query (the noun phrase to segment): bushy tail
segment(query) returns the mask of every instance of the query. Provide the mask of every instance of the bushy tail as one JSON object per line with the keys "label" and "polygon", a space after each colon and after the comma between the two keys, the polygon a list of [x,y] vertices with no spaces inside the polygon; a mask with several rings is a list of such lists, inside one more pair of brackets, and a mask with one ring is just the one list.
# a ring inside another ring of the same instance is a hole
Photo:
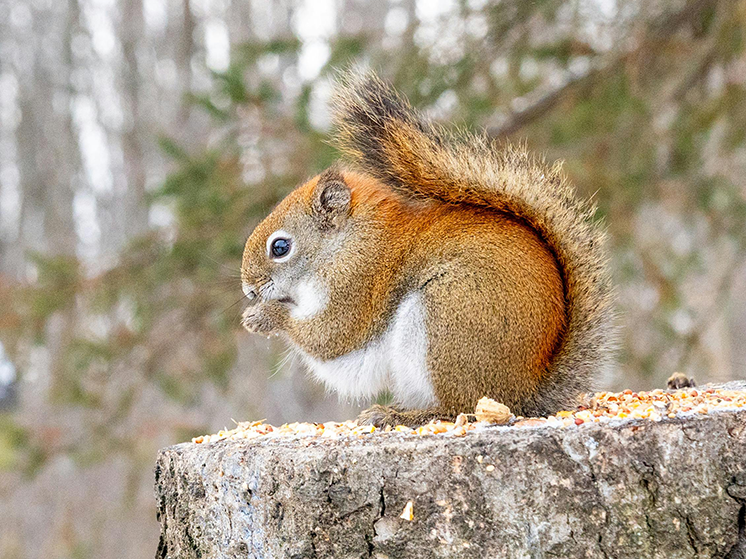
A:
{"label": "bushy tail", "polygon": [[615,344],[611,289],[605,249],[605,230],[594,220],[595,204],[575,198],[573,189],[563,175],[559,164],[550,166],[531,156],[522,148],[502,147],[482,135],[448,132],[424,118],[402,97],[372,74],[350,74],[339,82],[333,101],[337,145],[361,170],[388,184],[402,195],[437,199],[447,203],[468,204],[492,208],[521,217],[535,230],[553,252],[562,271],[567,301],[568,326],[551,366],[539,399],[526,407],[540,413],[569,404],[568,397],[589,388],[589,384],[595,373],[611,365]]}

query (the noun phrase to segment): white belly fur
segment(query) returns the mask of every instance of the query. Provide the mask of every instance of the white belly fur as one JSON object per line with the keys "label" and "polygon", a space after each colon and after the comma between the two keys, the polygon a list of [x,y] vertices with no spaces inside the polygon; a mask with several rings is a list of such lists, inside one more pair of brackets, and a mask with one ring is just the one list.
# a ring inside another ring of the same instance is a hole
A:
{"label": "white belly fur", "polygon": [[416,292],[404,297],[396,311],[391,324],[383,335],[363,348],[329,361],[321,361],[301,352],[313,375],[344,398],[369,399],[387,389],[392,392],[396,403],[406,408],[425,408],[433,406],[437,403],[427,365],[427,338],[424,321],[425,313],[420,293]]}

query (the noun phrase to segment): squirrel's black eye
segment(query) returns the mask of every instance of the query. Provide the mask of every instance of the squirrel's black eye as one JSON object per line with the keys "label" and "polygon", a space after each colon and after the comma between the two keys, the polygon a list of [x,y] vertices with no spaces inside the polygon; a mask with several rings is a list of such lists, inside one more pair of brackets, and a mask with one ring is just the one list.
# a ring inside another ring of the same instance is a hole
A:
{"label": "squirrel's black eye", "polygon": [[279,258],[285,256],[289,252],[291,245],[290,240],[282,238],[277,238],[272,242],[271,247],[271,252],[274,257]]}

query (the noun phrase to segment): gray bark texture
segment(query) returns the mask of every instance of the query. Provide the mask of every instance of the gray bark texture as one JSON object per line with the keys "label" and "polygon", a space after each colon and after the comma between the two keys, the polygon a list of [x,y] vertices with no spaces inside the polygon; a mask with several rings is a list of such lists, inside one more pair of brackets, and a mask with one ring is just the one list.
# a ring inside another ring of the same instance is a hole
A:
{"label": "gray bark texture", "polygon": [[[659,558],[746,557],[746,409],[659,421],[624,420],[567,427],[492,427],[460,437],[408,435],[388,432],[356,438],[271,438],[199,444],[185,443],[161,450],[155,470],[161,538],[157,558],[413,558],[446,557],[469,558],[542,558],[546,557]],[[399,518],[408,501],[413,501],[413,521]]]}

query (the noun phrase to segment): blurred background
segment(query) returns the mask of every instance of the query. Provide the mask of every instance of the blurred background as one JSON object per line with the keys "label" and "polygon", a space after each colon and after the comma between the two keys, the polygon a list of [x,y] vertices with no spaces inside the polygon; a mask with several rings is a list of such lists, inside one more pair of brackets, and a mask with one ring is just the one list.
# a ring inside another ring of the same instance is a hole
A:
{"label": "blurred background", "polygon": [[662,388],[667,376],[679,369],[704,382],[746,377],[746,0],[499,0],[0,0],[0,558],[140,558],[154,555],[157,541],[152,469],[158,448],[246,420],[264,418],[273,423],[352,418],[359,408],[325,392],[279,344],[240,331],[241,294],[238,274],[242,245],[255,223],[295,186],[333,161],[327,103],[335,70],[355,63],[374,68],[435,119],[485,130],[494,137],[523,142],[550,160],[562,159],[581,195],[594,197],[609,228],[622,331],[618,369],[599,380],[599,388]]}

